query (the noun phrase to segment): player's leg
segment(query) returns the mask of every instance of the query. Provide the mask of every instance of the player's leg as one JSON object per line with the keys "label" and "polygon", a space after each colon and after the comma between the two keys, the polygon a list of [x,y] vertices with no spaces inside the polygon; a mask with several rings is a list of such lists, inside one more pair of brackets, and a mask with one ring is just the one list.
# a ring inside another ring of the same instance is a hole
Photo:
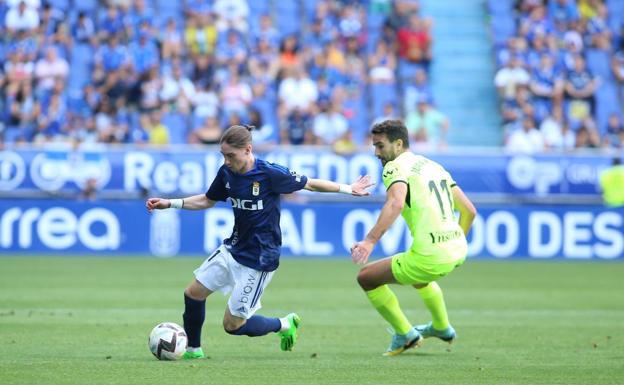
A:
{"label": "player's leg", "polygon": [[456,337],[455,331],[449,322],[447,309],[442,291],[436,280],[447,275],[463,262],[465,258],[461,258],[454,262],[435,265],[430,265],[425,269],[414,268],[414,272],[419,272],[417,276],[422,277],[421,282],[415,282],[411,285],[416,288],[424,303],[431,315],[432,319],[430,323],[422,325],[418,325],[417,328],[425,338],[432,337],[437,337],[451,344]]}
{"label": "player's leg", "polygon": [[233,265],[231,269],[235,280],[235,285],[228,302],[223,321],[224,328],[227,333],[235,335],[245,335],[251,337],[263,336],[272,333],[279,333],[281,341],[280,345],[283,351],[291,350],[296,342],[297,332],[300,322],[298,315],[292,313],[283,318],[267,317],[255,314],[261,307],[261,298],[272,277],[275,272],[262,272],[241,265],[232,259],[229,264]]}
{"label": "player's leg", "polygon": [[205,305],[206,299],[212,292],[195,279],[187,286],[184,292],[185,309],[183,314],[184,328],[188,337],[188,348],[183,358],[200,358],[205,357],[201,348],[201,334],[202,328],[205,318]]}
{"label": "player's leg", "polygon": [[371,303],[380,314],[394,329],[398,334],[405,334],[413,327],[407,319],[400,307],[397,297],[389,287],[388,283],[396,283],[391,267],[392,259],[393,258],[389,257],[364,266],[360,271],[357,278],[359,284],[365,292]]}
{"label": "player's leg", "polygon": [[386,353],[388,355],[394,355],[399,354],[405,350],[418,344],[421,338],[419,334],[407,319],[400,307],[398,299],[388,285],[390,283],[397,283],[392,266],[394,257],[390,257],[372,263],[367,265],[361,269],[358,275],[358,283],[365,292],[371,303],[382,317],[392,326],[395,331],[392,342]]}
{"label": "player's leg", "polygon": [[216,290],[228,291],[230,287],[229,274],[225,257],[228,253],[222,245],[206,259],[199,268],[194,271],[195,278],[184,291],[185,310],[183,315],[184,327],[188,337],[188,348],[183,358],[200,358],[205,357],[201,348],[201,332],[205,317],[205,299]]}

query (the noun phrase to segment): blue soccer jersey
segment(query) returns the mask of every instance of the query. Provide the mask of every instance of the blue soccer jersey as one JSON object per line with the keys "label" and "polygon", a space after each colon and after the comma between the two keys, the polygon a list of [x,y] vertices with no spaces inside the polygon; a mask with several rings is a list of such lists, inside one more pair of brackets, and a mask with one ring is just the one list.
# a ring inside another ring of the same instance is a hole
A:
{"label": "blue soccer jersey", "polygon": [[286,167],[256,159],[254,168],[245,174],[236,174],[224,165],[219,170],[215,179],[206,193],[207,198],[214,201],[229,201],[233,208],[235,220],[232,235],[223,242],[228,246],[233,257],[239,264],[263,271],[272,271],[278,268],[281,244],[280,213],[280,194],[285,194],[300,190],[307,184],[307,177],[290,172]]}

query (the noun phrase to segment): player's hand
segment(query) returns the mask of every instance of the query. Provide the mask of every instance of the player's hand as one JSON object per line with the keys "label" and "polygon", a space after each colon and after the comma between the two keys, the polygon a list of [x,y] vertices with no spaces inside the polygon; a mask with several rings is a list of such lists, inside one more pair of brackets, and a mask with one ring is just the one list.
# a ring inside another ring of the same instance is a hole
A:
{"label": "player's hand", "polygon": [[357,196],[366,196],[370,195],[370,192],[365,190],[376,184],[371,181],[369,174],[364,176],[360,176],[356,181],[351,184],[352,191],[352,195]]}
{"label": "player's hand", "polygon": [[169,200],[168,199],[158,198],[148,198],[146,202],[146,207],[149,213],[156,209],[165,209],[169,208],[171,204]]}
{"label": "player's hand", "polygon": [[365,240],[356,243],[356,244],[351,247],[351,257],[353,262],[357,264],[365,264],[367,261],[371,253],[374,246],[372,242]]}

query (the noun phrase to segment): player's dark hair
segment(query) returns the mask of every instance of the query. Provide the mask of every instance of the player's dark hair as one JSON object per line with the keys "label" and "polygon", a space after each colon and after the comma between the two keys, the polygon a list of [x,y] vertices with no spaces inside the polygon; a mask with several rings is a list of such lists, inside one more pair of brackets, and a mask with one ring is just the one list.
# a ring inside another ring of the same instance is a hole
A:
{"label": "player's dark hair", "polygon": [[407,128],[401,120],[386,120],[381,122],[374,124],[371,130],[372,134],[382,134],[386,135],[389,141],[392,142],[396,141],[397,139],[401,139],[403,144],[403,148],[409,148],[409,138]]}
{"label": "player's dark hair", "polygon": [[233,125],[226,130],[223,134],[220,140],[220,143],[226,143],[231,146],[237,148],[244,148],[252,142],[252,137],[251,132],[255,127],[251,125]]}

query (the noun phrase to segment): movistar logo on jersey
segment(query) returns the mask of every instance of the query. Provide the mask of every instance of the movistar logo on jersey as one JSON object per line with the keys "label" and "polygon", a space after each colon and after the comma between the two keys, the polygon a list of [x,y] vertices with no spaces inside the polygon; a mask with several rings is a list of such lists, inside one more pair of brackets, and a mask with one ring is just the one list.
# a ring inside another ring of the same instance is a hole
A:
{"label": "movistar logo on jersey", "polygon": [[263,201],[259,200],[255,202],[251,200],[242,199],[229,197],[228,199],[232,205],[232,207],[237,209],[255,211],[263,209]]}

